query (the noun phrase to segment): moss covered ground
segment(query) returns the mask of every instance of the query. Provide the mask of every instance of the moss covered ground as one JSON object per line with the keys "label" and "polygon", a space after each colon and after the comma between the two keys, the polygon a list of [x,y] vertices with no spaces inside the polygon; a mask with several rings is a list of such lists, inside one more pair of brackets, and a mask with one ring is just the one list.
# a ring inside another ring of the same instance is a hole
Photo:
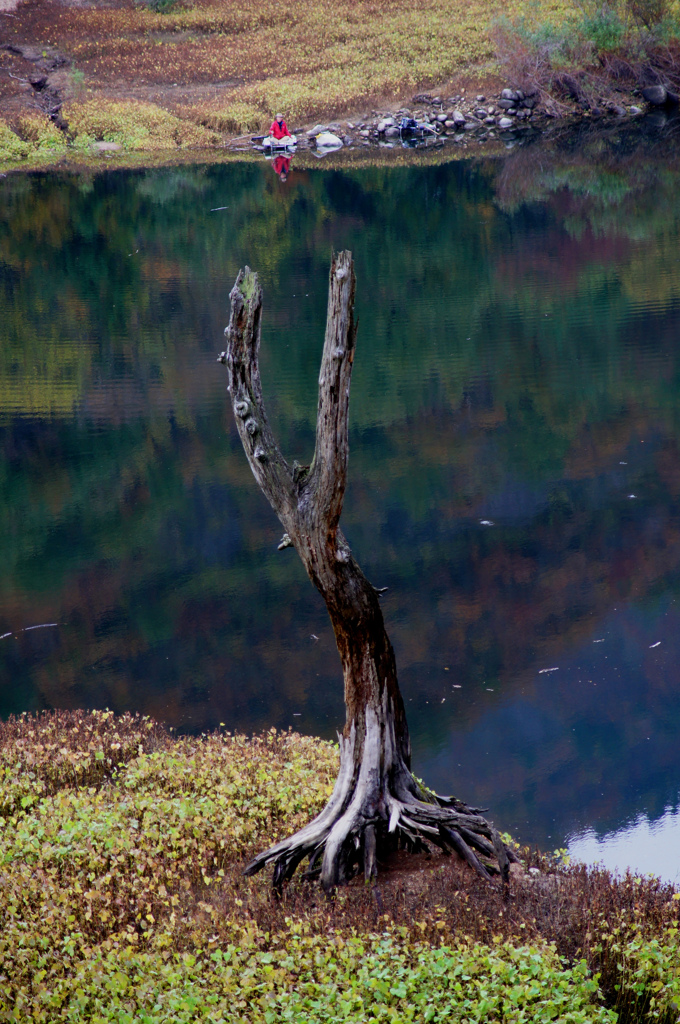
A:
{"label": "moss covered ground", "polygon": [[0,1021],[182,1022],[381,1021],[557,1021],[674,1020],[680,992],[680,954],[677,947],[678,893],[654,879],[618,878],[523,851],[524,861],[539,870],[512,879],[508,891],[486,885],[450,858],[390,865],[373,889],[357,881],[327,899],[314,885],[298,879],[277,897],[264,877],[246,881],[240,873],[245,859],[261,846],[297,828],[323,805],[331,790],[337,765],[337,748],[314,738],[271,732],[248,739],[225,732],[177,739],[149,719],[78,712],[21,717],[0,725]]}

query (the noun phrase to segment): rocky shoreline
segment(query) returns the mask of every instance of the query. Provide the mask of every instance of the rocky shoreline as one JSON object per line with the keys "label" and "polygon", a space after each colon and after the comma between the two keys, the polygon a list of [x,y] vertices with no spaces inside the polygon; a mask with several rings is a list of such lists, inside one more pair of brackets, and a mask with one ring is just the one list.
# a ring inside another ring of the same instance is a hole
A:
{"label": "rocky shoreline", "polygon": [[[316,149],[316,137],[323,132],[334,132],[344,147],[376,147],[387,149],[403,146],[423,148],[451,143],[466,146],[468,142],[480,143],[499,141],[511,146],[520,138],[532,138],[544,133],[558,124],[605,119],[627,120],[656,111],[660,122],[665,122],[677,107],[677,97],[660,86],[642,90],[641,96],[628,95],[617,103],[610,103],[606,107],[585,109],[575,104],[557,109],[550,97],[546,100],[537,92],[505,87],[496,95],[487,95],[481,92],[466,96],[464,91],[446,98],[436,93],[420,93],[413,97],[410,105],[389,105],[350,119],[337,119],[295,128],[298,150]],[[409,119],[427,127],[424,132],[414,132],[402,127]],[[244,138],[226,144],[231,148],[243,148]],[[260,135],[252,139],[254,148],[261,150]]]}

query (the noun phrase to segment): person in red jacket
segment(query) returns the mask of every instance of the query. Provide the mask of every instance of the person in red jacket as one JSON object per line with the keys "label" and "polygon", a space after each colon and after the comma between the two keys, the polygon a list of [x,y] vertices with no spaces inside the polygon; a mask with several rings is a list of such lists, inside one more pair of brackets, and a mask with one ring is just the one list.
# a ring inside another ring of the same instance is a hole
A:
{"label": "person in red jacket", "polygon": [[277,113],[270,129],[270,133],[277,141],[289,136],[289,133],[283,114]]}

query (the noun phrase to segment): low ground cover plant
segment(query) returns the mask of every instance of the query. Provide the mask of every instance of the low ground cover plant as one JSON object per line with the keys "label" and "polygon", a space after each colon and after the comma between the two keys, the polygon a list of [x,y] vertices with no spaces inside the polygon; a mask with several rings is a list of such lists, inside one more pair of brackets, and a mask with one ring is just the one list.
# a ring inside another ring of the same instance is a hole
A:
{"label": "low ground cover plant", "polygon": [[313,884],[298,879],[276,897],[266,878],[242,879],[242,865],[258,848],[298,828],[327,801],[337,771],[337,748],[317,739],[273,731],[250,738],[223,732],[179,739],[150,719],[102,712],[25,715],[0,725],[0,1021],[276,1022],[281,1021],[616,1021],[675,1020],[680,992],[680,955],[677,948],[679,893],[655,879],[612,879],[609,874],[524,849],[524,863],[539,870],[511,880],[508,890],[488,885],[449,857],[416,863],[417,871],[387,870],[374,888],[357,881],[327,900]]}
{"label": "low ground cover plant", "polygon": [[68,125],[69,134],[78,148],[89,148],[95,140],[116,143],[125,149],[140,151],[156,151],[162,149],[209,147],[217,141],[215,135],[201,126],[176,116],[154,104],[129,100],[123,101],[98,99],[69,104],[64,108],[63,115]]}

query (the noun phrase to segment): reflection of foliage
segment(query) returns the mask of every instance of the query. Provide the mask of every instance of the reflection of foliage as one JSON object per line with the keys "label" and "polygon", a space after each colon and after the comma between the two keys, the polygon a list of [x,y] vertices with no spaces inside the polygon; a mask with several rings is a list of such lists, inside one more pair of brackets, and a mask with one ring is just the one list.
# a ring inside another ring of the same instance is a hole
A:
{"label": "reflection of foliage", "polygon": [[[317,727],[330,733],[342,706],[333,641],[310,645],[309,632],[321,635],[324,620],[298,564],[276,553],[275,523],[250,482],[224,411],[223,380],[216,362],[230,285],[245,262],[260,270],[265,288],[263,371],[272,420],[286,454],[305,462],[311,451],[329,248],[347,246],[356,252],[360,349],[352,395],[352,469],[345,528],[371,578],[390,587],[389,610],[406,686],[430,700],[441,683],[422,674],[438,649],[461,680],[479,687],[489,677],[513,686],[539,655],[551,658],[619,600],[668,590],[680,560],[672,507],[677,498],[679,367],[672,314],[678,299],[675,275],[657,272],[660,260],[674,267],[680,209],[674,164],[636,163],[624,134],[619,147],[604,147],[603,186],[569,149],[519,153],[507,162],[348,171],[296,171],[281,190],[268,167],[242,164],[94,175],[3,179],[3,217],[0,227],[0,408],[3,418],[0,469],[0,633],[28,622],[59,621],[59,633],[20,636],[0,646],[0,673],[14,682],[3,709],[41,704],[142,706],[169,721],[288,725],[291,707],[332,690],[337,709]],[[630,461],[631,488],[647,495],[633,507],[621,495],[618,460]],[[500,525],[485,534],[476,522],[488,516]],[[423,733],[415,713],[414,741]]]}

